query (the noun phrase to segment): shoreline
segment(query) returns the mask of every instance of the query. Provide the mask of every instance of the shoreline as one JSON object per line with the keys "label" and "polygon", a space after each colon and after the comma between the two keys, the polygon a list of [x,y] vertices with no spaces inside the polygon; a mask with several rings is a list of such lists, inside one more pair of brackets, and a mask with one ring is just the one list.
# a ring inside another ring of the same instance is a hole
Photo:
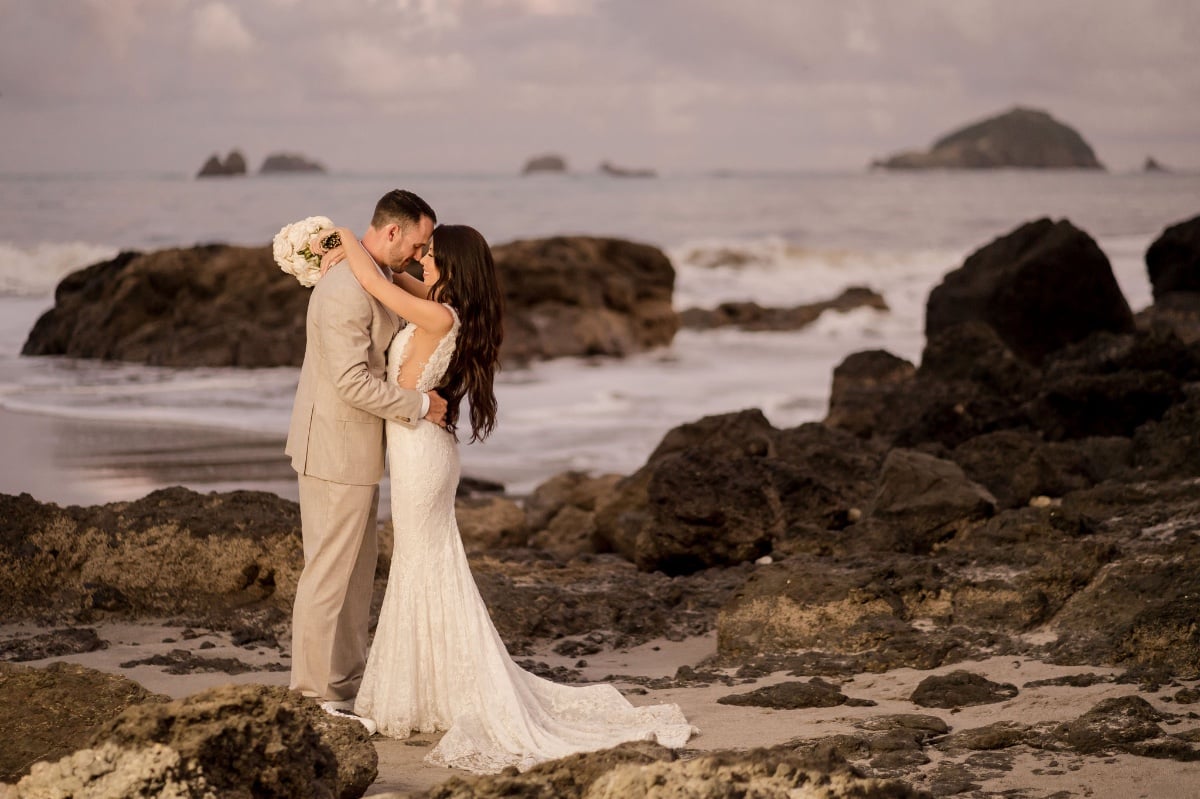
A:
{"label": "shoreline", "polygon": [[96,505],[138,499],[157,489],[180,485],[199,492],[245,490],[268,491],[296,502],[298,493],[294,472],[283,453],[284,439],[274,436],[222,429],[160,424],[150,422],[100,421],[0,409],[0,440],[4,440],[8,456],[0,459],[0,493],[13,494],[29,493],[40,501],[64,505]]}

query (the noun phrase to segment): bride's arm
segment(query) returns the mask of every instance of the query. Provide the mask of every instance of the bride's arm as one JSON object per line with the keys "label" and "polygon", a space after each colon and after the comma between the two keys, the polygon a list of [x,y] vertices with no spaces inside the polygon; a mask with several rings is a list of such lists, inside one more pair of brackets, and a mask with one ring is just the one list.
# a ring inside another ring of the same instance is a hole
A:
{"label": "bride's arm", "polygon": [[400,287],[412,295],[421,299],[428,299],[431,289],[431,287],[404,271],[393,272],[393,282]]}
{"label": "bride's arm", "polygon": [[440,335],[448,331],[453,323],[452,316],[445,306],[431,300],[416,296],[387,278],[351,231],[345,228],[337,228],[341,238],[347,262],[353,273],[364,289],[387,307],[409,322],[431,333]]}

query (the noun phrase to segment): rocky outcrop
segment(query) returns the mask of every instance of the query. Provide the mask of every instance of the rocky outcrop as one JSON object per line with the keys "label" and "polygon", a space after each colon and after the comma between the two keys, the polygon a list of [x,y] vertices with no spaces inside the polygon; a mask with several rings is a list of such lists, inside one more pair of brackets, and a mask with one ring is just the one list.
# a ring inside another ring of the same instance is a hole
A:
{"label": "rocky outcrop", "polygon": [[[303,360],[308,292],[276,266],[268,248],[209,245],[147,253],[127,252],[69,275],[57,287],[54,306],[37,321],[22,350],[24,355],[56,355],[130,361],[166,366],[298,366]],[[505,292],[506,316],[502,357],[510,363],[565,356],[620,356],[671,343],[679,323],[671,304],[675,273],[667,257],[657,248],[615,239],[559,237],[510,243],[494,249]]]}
{"label": "rocky outcrop", "polygon": [[863,777],[861,772],[847,766],[844,759],[828,752],[799,753],[786,746],[765,749],[707,753],[690,760],[681,760],[675,752],[649,743],[635,743],[597,752],[571,756],[536,766],[522,774],[504,773],[494,776],[454,778],[422,795],[422,799],[488,799],[518,795],[562,799],[616,799],[620,797],[672,797],[676,799],[732,799],[752,796],[761,799],[786,799],[791,796],[818,799],[928,799],[928,795],[899,782]]}
{"label": "rocky outcrop", "polygon": [[231,150],[223,161],[218,154],[214,154],[209,157],[198,172],[197,177],[237,176],[246,174],[247,166],[245,158],[239,150]]}
{"label": "rocky outcrop", "polygon": [[834,299],[787,308],[765,307],[753,302],[726,302],[713,309],[690,308],[680,313],[681,325],[686,328],[705,329],[728,326],[735,326],[746,331],[781,331],[801,329],[816,321],[826,310],[844,313],[865,307],[880,311],[890,310],[882,296],[867,287],[849,287]]}
{"label": "rocky outcrop", "polygon": [[8,576],[0,586],[0,605],[8,621],[50,613],[75,622],[110,614],[126,618],[192,615],[225,629],[251,623],[281,623],[288,617],[302,565],[298,506],[271,493],[246,491],[204,495],[182,488],[158,490],[139,500],[86,508],[39,503],[28,495],[0,496],[0,568]]}
{"label": "rocky outcrop", "polygon": [[319,163],[311,160],[302,154],[294,153],[272,153],[265,158],[259,170],[260,174],[285,173],[323,173],[327,170]]}
{"label": "rocky outcrop", "polygon": [[167,702],[167,697],[151,693],[138,684],[126,678],[63,662],[53,663],[43,669],[0,662],[0,729],[4,730],[5,745],[0,748],[0,783],[14,782],[29,773],[31,765],[39,761],[54,761],[88,745],[96,731],[127,708],[144,703]]}
{"label": "rocky outcrop", "polygon": [[516,362],[567,356],[621,356],[669,344],[680,324],[671,304],[675,271],[666,255],[655,247],[611,238],[557,237],[543,239],[521,240],[493,248],[504,289],[507,315],[501,357]]}
{"label": "rocky outcrop", "polygon": [[522,170],[523,175],[546,173],[565,173],[567,170],[567,162],[561,155],[553,154],[546,154],[530,158],[525,164]]}
{"label": "rocky outcrop", "polygon": [[50,355],[130,361],[163,366],[227,366],[260,367],[299,364],[303,359],[308,292],[275,265],[269,249],[211,245],[146,253],[127,252],[69,275],[57,287],[54,306],[37,321],[23,348],[23,355]]}
{"label": "rocky outcrop", "polygon": [[1165,167],[1152,156],[1147,156],[1143,164],[1142,171],[1148,173],[1160,173],[1170,171]]}
{"label": "rocky outcrop", "polygon": [[1005,113],[974,123],[938,139],[928,152],[906,152],[873,162],[872,166],[890,169],[929,169],[1058,168],[1103,169],[1092,148],[1076,130],[1056,120],[1044,111],[1017,107]]}
{"label": "rocky outcrop", "polygon": [[597,170],[602,174],[614,177],[629,177],[648,178],[657,176],[655,170],[648,168],[632,168],[619,166],[607,161],[602,161]]}
{"label": "rocky outcrop", "polygon": [[378,758],[363,727],[356,721],[330,716],[315,703],[283,688],[263,686],[222,686],[170,703],[153,703],[131,706],[96,732],[89,747],[53,763],[39,763],[17,786],[18,797],[36,797],[52,787],[66,795],[160,796],[169,788],[172,796],[275,797],[280,798],[301,796],[346,799],[361,796],[377,776]]}
{"label": "rocky outcrop", "polygon": [[1131,311],[1116,282],[1109,261],[1091,237],[1065,220],[1040,219],[1022,226],[971,254],[959,269],[950,272],[930,294],[927,305],[925,331],[929,339],[951,327],[969,321],[982,321],[991,327],[1015,355],[1037,364],[1049,353],[1097,331],[1131,332],[1134,325]]}

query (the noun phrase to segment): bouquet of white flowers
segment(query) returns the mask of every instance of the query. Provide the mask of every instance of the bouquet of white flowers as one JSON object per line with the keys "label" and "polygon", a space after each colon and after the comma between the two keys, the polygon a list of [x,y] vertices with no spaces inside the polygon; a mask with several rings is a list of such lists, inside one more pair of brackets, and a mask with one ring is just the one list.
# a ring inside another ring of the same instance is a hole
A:
{"label": "bouquet of white flowers", "polygon": [[333,223],[329,218],[321,216],[313,216],[284,226],[273,238],[273,257],[283,272],[293,275],[302,286],[312,287],[320,278],[320,258],[311,251],[309,243],[313,235],[323,229],[333,228]]}

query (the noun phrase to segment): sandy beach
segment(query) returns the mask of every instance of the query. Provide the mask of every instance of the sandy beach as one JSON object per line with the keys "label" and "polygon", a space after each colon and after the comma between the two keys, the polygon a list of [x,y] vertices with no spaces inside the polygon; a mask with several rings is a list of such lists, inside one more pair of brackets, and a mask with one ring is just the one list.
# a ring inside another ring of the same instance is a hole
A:
{"label": "sandy beach", "polygon": [[[674,642],[661,638],[627,650],[611,650],[589,656],[579,670],[584,681],[613,680],[635,705],[676,702],[701,732],[689,742],[688,757],[719,750],[741,750],[857,733],[872,719],[893,714],[929,714],[941,718],[953,733],[1003,722],[1030,724],[1070,721],[1110,697],[1140,695],[1165,715],[1184,714],[1169,730],[1176,734],[1200,728],[1200,716],[1168,701],[1173,688],[1156,695],[1140,693],[1136,685],[1102,682],[1088,687],[1050,686],[1024,688],[1010,701],[946,710],[923,708],[909,700],[914,688],[927,677],[964,669],[1001,683],[1017,685],[1088,672],[1104,677],[1117,674],[1119,670],[1054,665],[1023,657],[997,657],[924,671],[905,668],[861,674],[839,682],[845,695],[877,703],[872,706],[785,710],[717,704],[719,697],[807,677],[778,673],[730,686],[718,683],[645,690],[642,678],[670,678],[680,666],[699,664],[716,653],[715,633]],[[223,684],[287,685],[287,647],[235,646],[227,633],[187,628],[165,621],[156,623],[102,623],[93,627],[108,646],[102,650],[26,663],[35,667],[61,660],[128,677],[153,691],[178,699]],[[1129,756],[1085,756],[1017,747],[1001,765],[974,768],[977,788],[959,795],[974,797],[1010,796],[1027,797],[1079,796],[1091,799],[1194,799],[1200,782],[1200,763]],[[419,793],[462,773],[424,764],[421,760],[437,741],[437,735],[417,735],[401,741],[376,736],[372,740],[379,757],[379,776],[366,795]],[[131,663],[182,649],[202,658],[233,658],[255,669],[237,675],[218,672],[170,674],[161,666]],[[930,760],[910,782],[925,788],[938,768],[965,760],[929,747]],[[580,659],[555,654],[548,645],[531,659],[555,667],[576,668]],[[42,632],[29,624],[0,626],[0,642]],[[721,672],[732,678],[735,669]]]}

